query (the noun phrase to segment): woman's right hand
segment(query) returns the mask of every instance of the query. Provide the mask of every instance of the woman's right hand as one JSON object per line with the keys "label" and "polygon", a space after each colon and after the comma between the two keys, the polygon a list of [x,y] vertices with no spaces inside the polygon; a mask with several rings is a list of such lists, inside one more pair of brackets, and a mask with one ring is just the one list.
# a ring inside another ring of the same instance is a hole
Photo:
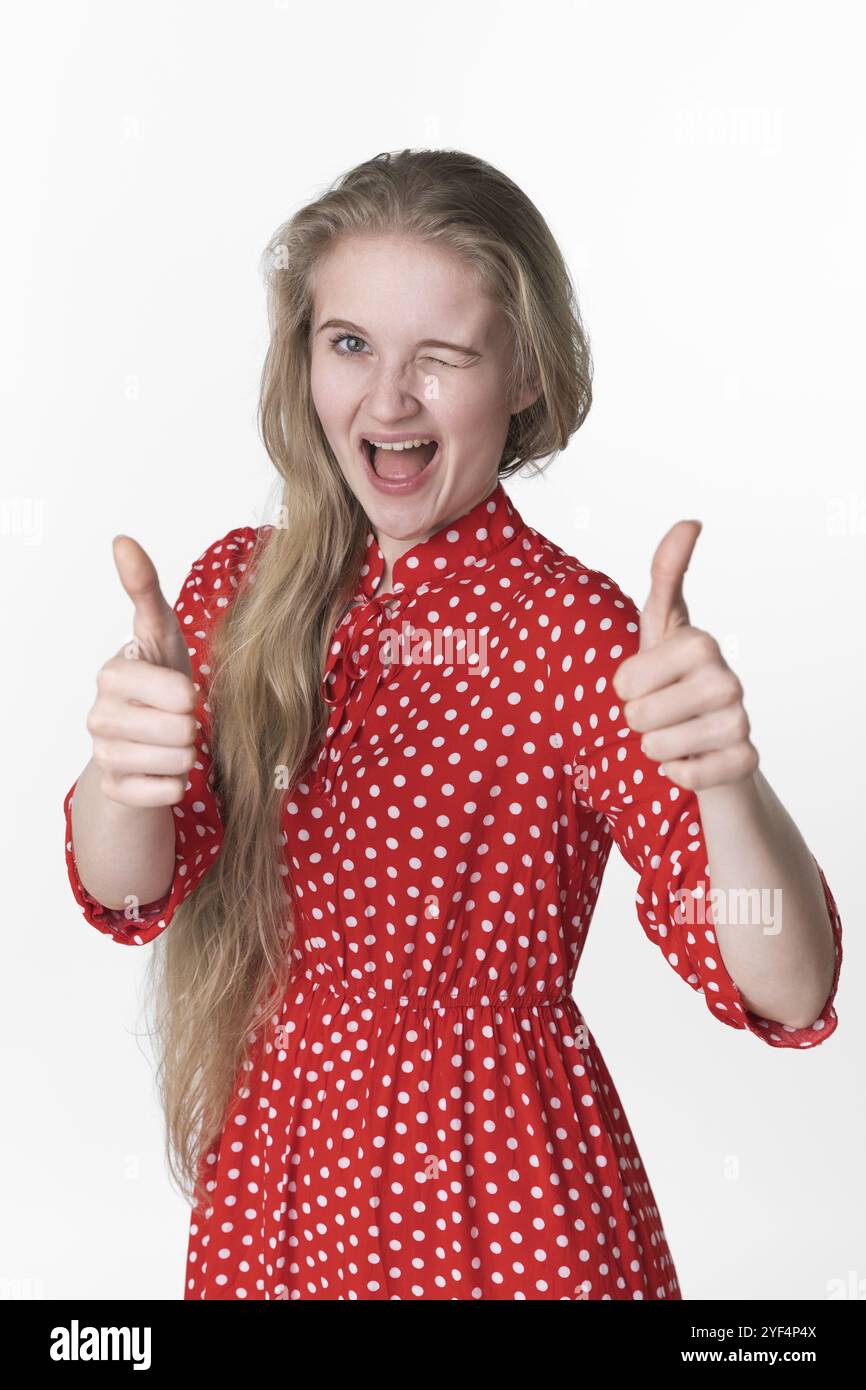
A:
{"label": "woman's right hand", "polygon": [[97,697],[87,716],[87,728],[93,739],[92,761],[100,769],[100,789],[110,800],[132,807],[172,806],[184,797],[188,773],[195,761],[197,724],[194,715],[198,698],[186,641],[174,610],[162,594],[156,570],[145,550],[132,538],[120,534],[113,541],[114,559],[121,583],[134,604],[133,639],[103,665],[97,676]]}

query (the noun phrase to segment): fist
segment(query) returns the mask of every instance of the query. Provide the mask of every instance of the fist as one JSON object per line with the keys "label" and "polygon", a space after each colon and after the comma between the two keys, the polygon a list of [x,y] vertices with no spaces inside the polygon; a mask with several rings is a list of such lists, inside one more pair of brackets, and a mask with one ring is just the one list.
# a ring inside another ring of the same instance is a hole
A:
{"label": "fist", "polygon": [[620,664],[612,680],[614,691],[623,702],[623,714],[630,728],[644,735],[640,748],[653,760],[663,764],[661,770],[681,787],[699,792],[751,778],[760,764],[757,751],[750,739],[751,726],[743,704],[743,686],[724,659],[717,641],[707,632],[691,625],[683,590],[684,576],[701,528],[699,521],[683,520],[671,527],[656,549],[651,566],[651,590],[640,616],[639,650]]}
{"label": "fist", "polygon": [[120,581],[134,608],[132,639],[102,666],[97,676],[97,697],[87,716],[87,728],[93,739],[92,759],[101,771],[101,790],[110,799],[129,806],[146,807],[177,804],[185,793],[188,773],[196,760],[196,691],[187,644],[173,609],[162,594],[156,570],[147,553],[134,539],[120,535],[113,539],[114,560]]}

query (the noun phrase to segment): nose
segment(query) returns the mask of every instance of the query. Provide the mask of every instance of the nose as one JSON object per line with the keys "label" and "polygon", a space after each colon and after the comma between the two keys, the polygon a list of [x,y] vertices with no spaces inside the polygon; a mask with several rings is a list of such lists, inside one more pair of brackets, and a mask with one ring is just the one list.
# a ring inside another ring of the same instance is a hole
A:
{"label": "nose", "polygon": [[384,362],[374,367],[372,377],[368,378],[365,406],[368,418],[382,423],[383,428],[397,428],[401,421],[408,421],[423,408],[423,397],[419,396],[419,388],[425,390],[429,381],[410,366],[402,367]]}

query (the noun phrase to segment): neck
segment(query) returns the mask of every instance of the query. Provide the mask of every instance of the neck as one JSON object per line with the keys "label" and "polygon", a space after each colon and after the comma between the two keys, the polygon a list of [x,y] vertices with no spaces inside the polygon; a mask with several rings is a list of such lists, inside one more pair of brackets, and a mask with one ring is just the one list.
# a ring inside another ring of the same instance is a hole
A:
{"label": "neck", "polygon": [[396,539],[378,532],[377,540],[385,562],[385,567],[379,589],[384,592],[390,589],[393,577],[393,567],[399,558],[417,545],[428,539],[439,529],[440,522],[434,528],[409,539]]}

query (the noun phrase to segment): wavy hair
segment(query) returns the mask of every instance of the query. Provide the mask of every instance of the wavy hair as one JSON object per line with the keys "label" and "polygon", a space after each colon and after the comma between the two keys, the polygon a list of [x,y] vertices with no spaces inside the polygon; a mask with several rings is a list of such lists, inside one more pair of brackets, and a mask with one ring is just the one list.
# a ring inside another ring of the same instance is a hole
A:
{"label": "wavy hair", "polygon": [[294,786],[324,736],[328,712],[320,687],[330,637],[358,584],[369,521],[348,486],[314,409],[310,386],[311,321],[317,269],[342,237],[397,234],[458,254],[474,278],[473,283],[505,312],[513,336],[508,393],[516,400],[530,384],[541,391],[529,407],[512,416],[499,465],[500,480],[538,460],[552,460],[583,422],[591,404],[592,361],[572,282],[562,255],[541,213],[515,183],[484,160],[457,150],[405,150],[377,155],[351,169],[279,227],[262,254],[270,338],[262,373],[258,419],[262,439],[281,481],[281,520],[251,552],[245,578],[212,635],[209,705],[215,782],[224,810],[224,841],[211,869],[181,906],[151,955],[150,993],[158,1042],[158,1086],[166,1123],[168,1170],[190,1200],[206,1201],[205,1156],[223,1128],[230,1099],[258,1030],[282,999],[292,970],[293,921],[281,851],[287,841],[279,819],[286,786]]}

